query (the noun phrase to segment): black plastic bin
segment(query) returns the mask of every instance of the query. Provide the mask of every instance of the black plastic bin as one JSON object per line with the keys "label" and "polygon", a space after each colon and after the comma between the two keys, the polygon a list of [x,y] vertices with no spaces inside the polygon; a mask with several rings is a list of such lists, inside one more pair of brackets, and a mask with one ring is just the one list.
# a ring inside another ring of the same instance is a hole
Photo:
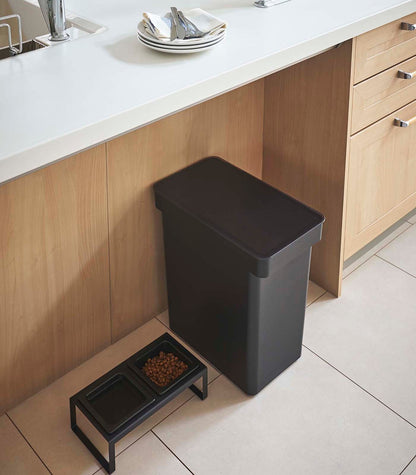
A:
{"label": "black plastic bin", "polygon": [[255,394],[300,357],[311,251],[311,246],[320,240],[324,218],[321,214],[217,157],[209,157],[154,184],[156,206],[162,211],[166,262],[170,327],[248,394]]}

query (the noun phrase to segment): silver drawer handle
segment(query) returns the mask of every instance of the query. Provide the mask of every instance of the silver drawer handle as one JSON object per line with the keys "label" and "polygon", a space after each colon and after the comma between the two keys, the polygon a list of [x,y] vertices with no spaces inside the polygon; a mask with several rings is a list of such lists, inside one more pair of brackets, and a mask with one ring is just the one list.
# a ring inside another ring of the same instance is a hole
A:
{"label": "silver drawer handle", "polygon": [[416,24],[412,24],[407,22],[402,22],[400,28],[403,30],[412,31],[416,30]]}
{"label": "silver drawer handle", "polygon": [[416,123],[416,116],[415,116],[410,119],[406,121],[401,119],[397,118],[394,119],[394,126],[401,127],[408,127],[412,125],[414,123]]}
{"label": "silver drawer handle", "polygon": [[402,79],[413,79],[415,76],[416,78],[416,71],[411,72],[407,72],[403,70],[399,70],[398,73],[398,77]]}

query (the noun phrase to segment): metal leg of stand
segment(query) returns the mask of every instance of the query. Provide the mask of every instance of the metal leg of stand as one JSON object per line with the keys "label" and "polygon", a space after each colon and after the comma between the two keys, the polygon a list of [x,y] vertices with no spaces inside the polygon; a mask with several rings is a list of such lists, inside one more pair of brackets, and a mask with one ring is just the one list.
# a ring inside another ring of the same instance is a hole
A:
{"label": "metal leg of stand", "polygon": [[88,449],[105,470],[110,474],[115,471],[115,442],[110,442],[108,446],[109,454],[109,458],[108,462],[101,453],[84,433],[77,425],[76,420],[76,408],[75,404],[70,401],[70,413],[71,427],[73,431]]}
{"label": "metal leg of stand", "polygon": [[202,391],[195,386],[196,385],[191,385],[190,388],[201,400],[204,400],[208,395],[208,376],[207,369],[205,369],[203,374],[202,377]]}
{"label": "metal leg of stand", "polygon": [[115,443],[109,443],[109,456],[108,473],[110,474],[114,472],[115,470]]}

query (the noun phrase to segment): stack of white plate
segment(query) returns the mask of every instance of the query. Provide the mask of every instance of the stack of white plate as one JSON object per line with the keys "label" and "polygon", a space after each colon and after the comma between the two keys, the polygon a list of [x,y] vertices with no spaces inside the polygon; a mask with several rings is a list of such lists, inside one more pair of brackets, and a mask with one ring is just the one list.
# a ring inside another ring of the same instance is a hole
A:
{"label": "stack of white plate", "polygon": [[201,38],[183,39],[176,39],[172,41],[160,40],[147,32],[142,21],[138,24],[137,30],[139,43],[140,42],[151,49],[163,52],[177,54],[184,54],[195,53],[211,49],[223,40],[225,36],[225,30],[221,30],[218,34],[212,35],[207,35]]}

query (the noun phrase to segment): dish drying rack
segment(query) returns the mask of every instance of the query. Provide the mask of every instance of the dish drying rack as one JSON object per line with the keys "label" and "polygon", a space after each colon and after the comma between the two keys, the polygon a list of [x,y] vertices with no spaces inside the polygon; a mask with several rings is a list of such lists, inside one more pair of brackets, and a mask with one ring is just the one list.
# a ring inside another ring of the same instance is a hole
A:
{"label": "dish drying rack", "polygon": [[[23,49],[22,32],[22,24],[20,15],[16,14],[9,15],[0,17],[0,28],[7,28],[8,34],[8,44],[11,55],[16,55],[22,53]],[[11,27],[9,23],[4,21],[12,19],[16,17],[18,22],[19,36],[19,48],[13,46],[12,39],[12,34]]]}

